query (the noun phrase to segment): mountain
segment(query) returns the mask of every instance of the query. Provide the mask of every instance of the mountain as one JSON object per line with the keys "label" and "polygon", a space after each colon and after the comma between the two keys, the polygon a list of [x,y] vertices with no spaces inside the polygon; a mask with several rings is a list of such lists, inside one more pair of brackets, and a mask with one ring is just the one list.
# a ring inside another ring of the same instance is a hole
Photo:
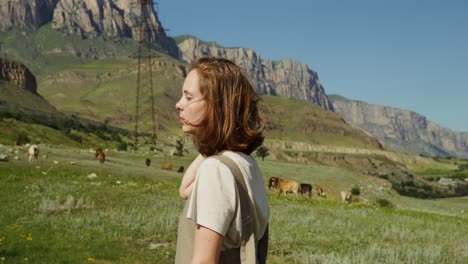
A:
{"label": "mountain", "polygon": [[206,42],[192,36],[178,36],[176,40],[182,55],[183,60],[189,63],[198,57],[205,56],[211,56],[222,57],[233,61],[244,69],[251,79],[254,85],[259,93],[297,99],[309,102],[318,105],[323,109],[333,111],[333,106],[325,93],[325,91],[318,78],[318,74],[309,68],[305,63],[290,59],[286,59],[279,61],[263,60],[253,49],[237,48],[229,48],[223,47],[213,42]]}
{"label": "mountain", "polygon": [[431,156],[448,157],[452,156],[468,158],[468,133],[458,132],[454,132],[431,121],[419,114],[411,111],[384,106],[370,104],[358,101],[348,100],[346,98],[331,96],[333,103],[334,109],[350,124],[365,131],[379,139],[386,148],[393,149],[403,152]]}
{"label": "mountain", "polygon": [[14,27],[29,29],[37,29],[43,25],[52,22],[52,27],[68,34],[76,34],[80,36],[84,39],[93,38],[103,38],[116,39],[124,37],[130,38],[138,41],[144,38],[146,43],[153,43],[153,47],[165,52],[172,56],[178,58],[179,52],[174,40],[168,37],[154,10],[153,1],[119,0],[120,1],[105,0],[3,0],[0,4],[0,29],[9,30]]}
{"label": "mountain", "polygon": [[59,0],[2,0],[0,3],[0,30],[7,30],[13,27],[17,27],[31,29],[36,29],[52,20],[53,13],[53,9]]}

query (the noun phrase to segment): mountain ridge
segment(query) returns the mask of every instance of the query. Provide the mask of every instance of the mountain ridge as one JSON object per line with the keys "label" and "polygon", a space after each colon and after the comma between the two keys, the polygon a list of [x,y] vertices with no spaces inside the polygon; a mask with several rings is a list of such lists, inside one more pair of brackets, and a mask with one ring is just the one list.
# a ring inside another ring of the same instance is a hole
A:
{"label": "mountain ridge", "polygon": [[378,138],[386,148],[394,149],[400,151],[420,155],[448,157],[453,156],[468,158],[468,132],[455,132],[447,128],[441,126],[422,115],[413,111],[386,106],[371,104],[361,101],[352,100],[342,97],[335,97],[331,96],[336,111],[341,114],[346,121],[353,126],[364,130]]}
{"label": "mountain ridge", "polygon": [[192,36],[187,35],[178,38],[178,46],[181,53],[181,58],[188,63],[201,56],[209,56],[222,57],[233,61],[244,69],[259,93],[297,99],[318,105],[323,109],[333,111],[333,107],[326,94],[324,88],[320,82],[317,73],[311,69],[303,62],[290,59],[284,59],[280,61],[274,61],[262,59],[253,49],[235,47],[229,48],[223,47],[214,42],[207,42]]}

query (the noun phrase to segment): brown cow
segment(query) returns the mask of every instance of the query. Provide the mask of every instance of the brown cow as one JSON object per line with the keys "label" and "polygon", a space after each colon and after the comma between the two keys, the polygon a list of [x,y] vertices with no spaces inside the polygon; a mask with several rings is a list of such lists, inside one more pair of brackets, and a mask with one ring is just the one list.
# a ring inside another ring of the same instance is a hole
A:
{"label": "brown cow", "polygon": [[277,187],[278,189],[278,194],[277,192],[278,197],[282,192],[284,195],[289,192],[294,193],[295,193],[297,197],[300,191],[300,182],[294,181],[289,181],[279,178]]}
{"label": "brown cow", "polygon": [[321,187],[317,185],[316,190],[317,196],[320,197],[322,196],[323,190]]}
{"label": "brown cow", "polygon": [[312,185],[304,183],[301,183],[300,186],[300,191],[301,195],[303,194],[307,194],[309,197],[310,199],[312,195]]}
{"label": "brown cow", "polygon": [[169,162],[165,162],[164,164],[163,162],[162,169],[167,170],[172,170],[172,164]]}
{"label": "brown cow", "polygon": [[95,156],[99,161],[102,166],[105,160],[105,154],[102,149],[98,147],[96,150]]}

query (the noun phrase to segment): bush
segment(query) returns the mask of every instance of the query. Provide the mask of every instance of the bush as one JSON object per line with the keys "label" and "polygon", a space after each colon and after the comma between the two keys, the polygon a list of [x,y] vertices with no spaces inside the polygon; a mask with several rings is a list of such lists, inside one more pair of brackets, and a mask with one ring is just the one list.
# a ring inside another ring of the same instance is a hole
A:
{"label": "bush", "polygon": [[184,144],[182,140],[181,139],[177,139],[176,142],[176,152],[173,154],[176,156],[182,157],[184,154],[183,155],[184,148]]}
{"label": "bush", "polygon": [[102,130],[97,130],[96,132],[95,130],[95,135],[101,139],[106,140],[106,141],[111,139],[106,135],[105,134]]}
{"label": "bush", "polygon": [[396,206],[393,203],[385,199],[377,199],[374,203],[380,207],[389,208],[393,208]]}
{"label": "bush", "polygon": [[121,136],[116,132],[112,132],[111,136],[112,140],[119,142],[122,142]]}
{"label": "bush", "polygon": [[126,142],[122,141],[117,145],[117,150],[120,151],[127,151],[128,145]]}
{"label": "bush", "polygon": [[19,132],[16,137],[15,140],[15,144],[17,145],[21,145],[27,143],[31,142],[30,141],[29,137],[28,136],[25,132]]}
{"label": "bush", "polygon": [[262,158],[262,161],[265,160],[263,159],[269,155],[269,149],[264,146],[261,146],[257,149],[256,154],[256,155]]}
{"label": "bush", "polygon": [[78,135],[74,134],[73,134],[69,131],[65,133],[66,136],[71,139],[80,143],[82,143],[82,137]]}
{"label": "bush", "polygon": [[351,190],[352,195],[360,195],[360,188],[358,186],[354,186]]}

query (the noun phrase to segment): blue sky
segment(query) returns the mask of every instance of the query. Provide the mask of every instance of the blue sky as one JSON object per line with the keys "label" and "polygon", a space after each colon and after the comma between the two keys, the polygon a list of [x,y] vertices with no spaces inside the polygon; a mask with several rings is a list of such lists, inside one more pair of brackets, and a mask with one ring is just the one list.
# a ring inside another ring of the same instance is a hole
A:
{"label": "blue sky", "polygon": [[302,61],[317,72],[327,94],[337,94],[356,100],[415,111],[442,126],[457,131],[468,131],[468,0],[255,0],[237,0],[233,1],[213,0],[160,0],[157,5],[159,19],[170,35],[191,34],[207,41],[217,41],[221,46],[251,48],[264,59],[278,60],[290,58]]}

